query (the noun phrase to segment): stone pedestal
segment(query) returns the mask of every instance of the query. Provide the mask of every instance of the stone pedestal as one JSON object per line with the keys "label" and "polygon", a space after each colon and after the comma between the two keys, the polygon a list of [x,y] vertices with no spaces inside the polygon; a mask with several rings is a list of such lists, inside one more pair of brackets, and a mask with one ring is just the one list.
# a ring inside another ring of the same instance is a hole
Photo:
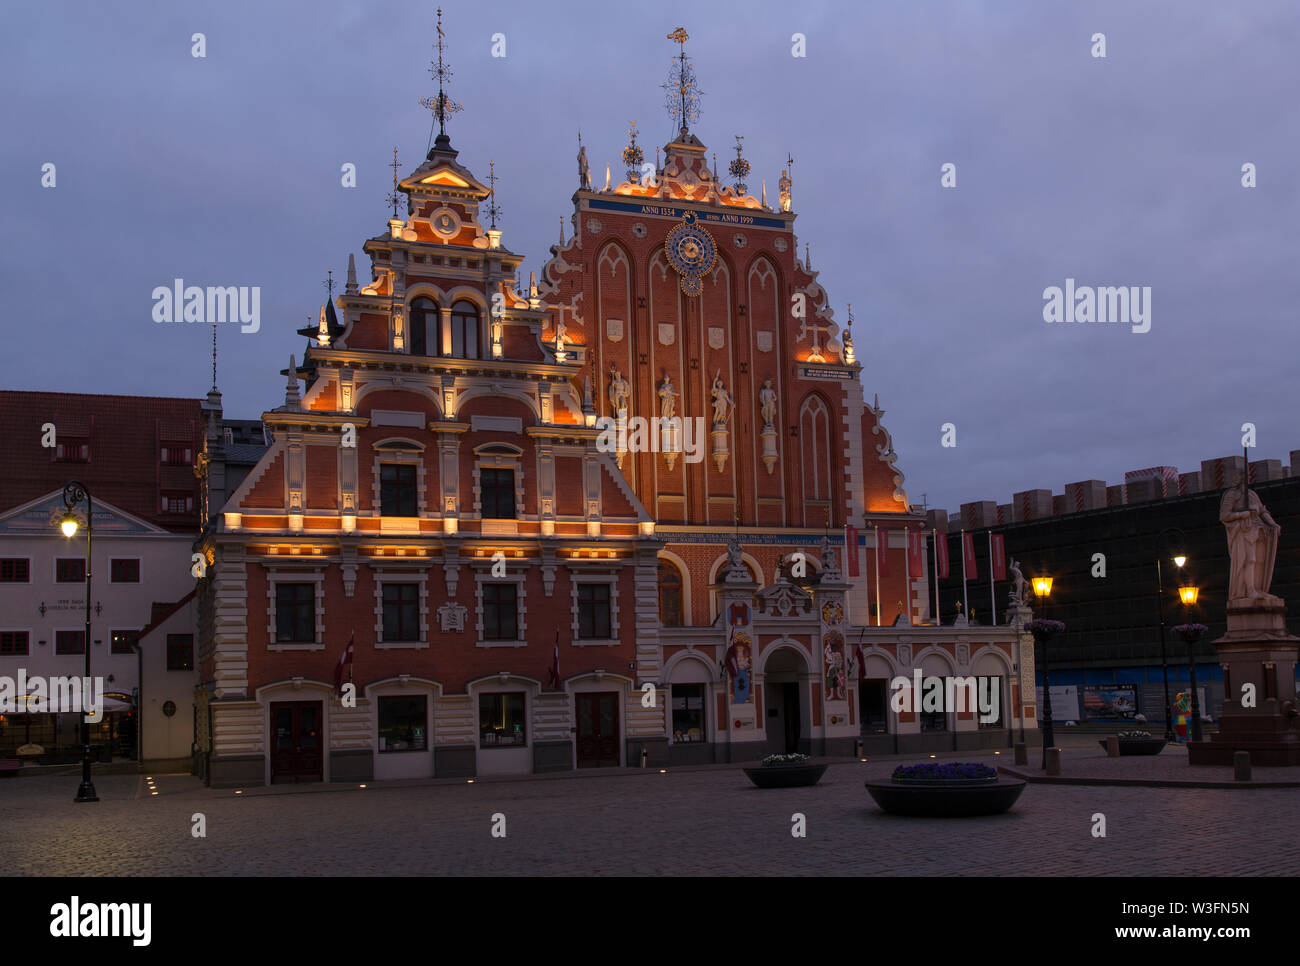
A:
{"label": "stone pedestal", "polygon": [[[1227,634],[1214,642],[1225,673],[1225,699],[1218,733],[1205,741],[1188,743],[1190,764],[1233,765],[1235,752],[1248,751],[1252,765],[1300,765],[1300,722],[1295,705],[1296,687],[1295,666],[1300,648],[1300,640],[1286,632],[1286,603],[1272,595],[1230,601],[1227,610]],[[1243,688],[1253,685],[1253,707],[1243,701]]]}
{"label": "stone pedestal", "polygon": [[711,431],[712,451],[712,457],[719,473],[723,471],[729,453],[728,442],[728,434],[724,423],[714,423]]}
{"label": "stone pedestal", "polygon": [[777,447],[777,434],[773,425],[769,423],[764,426],[760,434],[761,446],[761,458],[770,476],[773,471],[778,458]]}

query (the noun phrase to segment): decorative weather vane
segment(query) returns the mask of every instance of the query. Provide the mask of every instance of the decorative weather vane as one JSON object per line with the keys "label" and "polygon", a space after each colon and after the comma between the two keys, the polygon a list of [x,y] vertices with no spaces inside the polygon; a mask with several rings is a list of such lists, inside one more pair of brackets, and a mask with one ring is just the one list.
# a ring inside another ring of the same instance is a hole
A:
{"label": "decorative weather vane", "polygon": [[679,27],[666,37],[679,44],[679,54],[670,72],[668,83],[661,85],[666,93],[666,106],[670,115],[680,126],[680,136],[684,138],[688,134],[690,121],[698,120],[700,112],[700,98],[703,93],[698,86],[693,68],[684,52],[684,44],[690,37],[683,28]]}
{"label": "decorative weather vane", "polygon": [[624,163],[627,167],[627,180],[631,183],[638,183],[639,173],[644,160],[644,154],[641,148],[637,143],[638,134],[636,130],[637,121],[632,120],[628,129],[629,143],[623,151],[621,156]]}
{"label": "decorative weather vane", "polygon": [[744,137],[737,134],[735,147],[736,159],[731,162],[728,169],[735,182],[735,187],[738,194],[743,196],[748,188],[745,181],[751,171],[751,164],[742,155]]}
{"label": "decorative weather vane", "polygon": [[392,207],[393,215],[394,220],[398,217],[398,208],[400,201],[398,190],[399,181],[398,174],[399,169],[398,150],[395,146],[393,152],[393,160],[389,166],[393,169],[392,189],[386,197],[386,203]]}
{"label": "decorative weather vane", "polygon": [[490,169],[488,179],[490,187],[489,196],[489,203],[486,209],[490,219],[490,229],[496,229],[496,220],[503,212],[496,203],[495,190],[496,177],[494,170],[494,161],[489,161]]}
{"label": "decorative weather vane", "polygon": [[327,270],[327,279],[322,283],[327,290],[327,296],[331,302],[334,284],[332,277],[332,268]]}
{"label": "decorative weather vane", "polygon": [[[463,105],[447,96],[444,89],[446,83],[453,75],[452,69],[444,63],[443,39],[445,35],[441,25],[442,10],[438,7],[437,12],[438,18],[436,27],[438,40],[436,46],[438,54],[437,61],[431,64],[430,73],[438,82],[438,93],[436,97],[423,97],[419,102],[422,106],[431,111],[438,124],[439,136],[445,136],[445,125],[450,116],[463,110]],[[429,141],[432,142],[432,127]]]}

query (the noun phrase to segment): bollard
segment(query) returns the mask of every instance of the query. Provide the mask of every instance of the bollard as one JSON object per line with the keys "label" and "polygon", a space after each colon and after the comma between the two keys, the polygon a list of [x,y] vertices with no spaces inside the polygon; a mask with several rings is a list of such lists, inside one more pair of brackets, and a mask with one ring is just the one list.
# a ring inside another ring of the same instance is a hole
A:
{"label": "bollard", "polygon": [[861,759],[864,755],[864,741],[860,738],[855,741],[855,752],[854,757]]}
{"label": "bollard", "polygon": [[1247,781],[1251,780],[1251,763],[1249,751],[1235,751],[1233,756],[1234,776],[1234,780],[1239,781]]}
{"label": "bollard", "polygon": [[1120,756],[1119,740],[1118,736],[1107,736],[1106,743],[1107,755],[1112,758]]}
{"label": "bollard", "polygon": [[1023,742],[1019,742],[1014,745],[1014,763],[1019,766],[1023,765],[1027,765],[1028,761],[1027,752],[1027,745]]}
{"label": "bollard", "polygon": [[648,754],[647,750],[644,745],[641,750],[640,761],[640,765],[643,769],[647,767]]}
{"label": "bollard", "polygon": [[1061,756],[1061,749],[1058,747],[1051,747],[1046,750],[1046,774],[1049,776],[1056,776],[1060,774]]}

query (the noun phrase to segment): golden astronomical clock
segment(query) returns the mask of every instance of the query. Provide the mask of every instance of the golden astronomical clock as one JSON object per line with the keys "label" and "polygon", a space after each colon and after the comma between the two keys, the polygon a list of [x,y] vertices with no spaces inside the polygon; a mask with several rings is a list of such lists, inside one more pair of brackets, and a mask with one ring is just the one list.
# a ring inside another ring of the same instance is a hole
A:
{"label": "golden astronomical clock", "polygon": [[671,231],[666,240],[666,252],[669,263],[680,276],[680,285],[684,294],[691,297],[698,296],[702,291],[702,277],[713,269],[717,255],[717,246],[711,235],[698,223],[695,212],[687,211],[683,216],[682,222]]}

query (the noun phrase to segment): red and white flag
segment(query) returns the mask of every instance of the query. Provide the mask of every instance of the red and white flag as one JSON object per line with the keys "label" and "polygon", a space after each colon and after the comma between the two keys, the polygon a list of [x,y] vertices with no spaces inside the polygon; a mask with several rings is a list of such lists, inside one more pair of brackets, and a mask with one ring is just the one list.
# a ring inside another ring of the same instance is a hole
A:
{"label": "red and white flag", "polygon": [[908,530],[908,551],[909,557],[908,570],[910,575],[914,578],[923,574],[924,570],[923,560],[924,532],[920,530],[913,531]]}
{"label": "red and white flag", "polygon": [[857,680],[861,681],[865,680],[865,655],[861,643],[857,643],[856,648],[856,657],[858,669]]}
{"label": "red and white flag", "polygon": [[1003,581],[1007,580],[1006,562],[1005,539],[1003,534],[992,534],[990,538],[990,549],[992,573],[994,581]]}
{"label": "red and white flag", "polygon": [[847,561],[847,572],[850,577],[859,577],[858,542],[858,533],[856,527],[846,526],[845,531],[845,550]]}
{"label": "red and white flag", "polygon": [[950,576],[950,566],[947,533],[940,534],[936,529],[934,533],[936,562],[939,578],[946,579]]}
{"label": "red and white flag", "polygon": [[973,538],[974,534],[962,532],[962,546],[964,570],[963,579],[978,580],[978,573]]}
{"label": "red and white flag", "polygon": [[889,577],[888,530],[882,531],[876,527],[876,554],[878,573],[880,577]]}
{"label": "red and white flag", "polygon": [[559,690],[561,686],[559,664],[559,657],[558,642],[559,632],[557,627],[555,635],[553,654],[553,662],[549,674],[550,679],[548,683],[548,687],[554,690]]}
{"label": "red and white flag", "polygon": [[345,666],[347,673],[347,680],[350,684],[353,680],[352,676],[355,641],[355,632],[353,632],[347,646],[335,668],[335,692],[342,693]]}

